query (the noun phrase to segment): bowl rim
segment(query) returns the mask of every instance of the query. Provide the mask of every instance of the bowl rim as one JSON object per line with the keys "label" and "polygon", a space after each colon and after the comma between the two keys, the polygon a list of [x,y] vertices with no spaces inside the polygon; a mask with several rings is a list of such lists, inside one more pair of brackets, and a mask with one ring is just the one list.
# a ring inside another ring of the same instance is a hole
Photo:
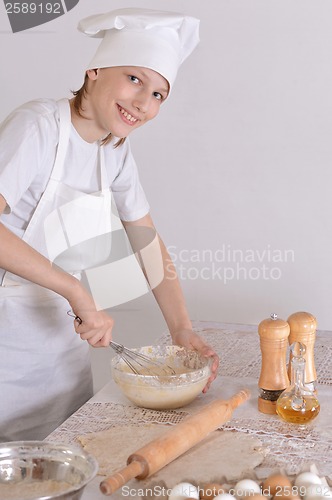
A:
{"label": "bowl rim", "polygon": [[175,352],[181,351],[191,353],[195,353],[204,364],[199,368],[194,369],[190,372],[171,375],[158,375],[136,374],[130,371],[126,372],[115,366],[116,363],[121,362],[122,358],[121,354],[116,353],[111,360],[111,370],[118,374],[121,373],[121,376],[128,378],[128,380],[132,379],[146,381],[157,379],[171,381],[176,379],[179,380],[187,380],[189,373],[198,373],[202,371],[202,376],[194,381],[197,382],[211,375],[211,369],[213,361],[211,357],[204,357],[199,352],[194,349],[190,349],[183,346],[175,345],[151,345],[129,348],[134,351],[139,351],[143,349],[174,349]]}

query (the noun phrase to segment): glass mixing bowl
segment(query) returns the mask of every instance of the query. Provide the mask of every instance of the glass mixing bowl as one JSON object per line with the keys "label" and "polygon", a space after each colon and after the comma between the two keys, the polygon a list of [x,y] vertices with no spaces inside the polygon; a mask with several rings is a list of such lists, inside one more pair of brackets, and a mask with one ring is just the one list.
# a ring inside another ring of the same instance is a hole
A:
{"label": "glass mixing bowl", "polygon": [[[182,407],[190,403],[200,394],[211,374],[211,359],[203,357],[196,351],[177,346],[146,346],[130,350],[141,353],[169,366],[174,369],[175,374],[164,375],[162,370],[157,370],[156,375],[148,374],[149,370],[142,369],[142,373],[138,374],[133,373],[118,353],[111,359],[111,370],[113,379],[126,397],[137,406],[147,408],[160,410],[177,408]],[[155,373],[152,366],[152,373]]]}

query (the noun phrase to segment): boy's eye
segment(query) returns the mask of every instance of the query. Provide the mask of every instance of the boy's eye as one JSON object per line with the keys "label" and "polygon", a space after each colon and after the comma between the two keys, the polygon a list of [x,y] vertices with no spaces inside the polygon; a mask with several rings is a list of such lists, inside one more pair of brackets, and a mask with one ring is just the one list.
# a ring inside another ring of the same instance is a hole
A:
{"label": "boy's eye", "polygon": [[161,100],[161,102],[164,98],[162,94],[158,92],[154,92],[153,94],[155,98],[156,97],[157,100]]}
{"label": "boy's eye", "polygon": [[139,83],[139,78],[137,78],[137,77],[133,75],[129,75],[129,79],[133,82],[135,83]]}

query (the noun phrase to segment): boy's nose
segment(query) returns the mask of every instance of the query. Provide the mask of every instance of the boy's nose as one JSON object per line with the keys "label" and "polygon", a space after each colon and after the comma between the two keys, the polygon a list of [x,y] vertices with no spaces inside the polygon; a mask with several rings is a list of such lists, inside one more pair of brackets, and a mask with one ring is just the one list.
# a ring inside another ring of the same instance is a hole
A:
{"label": "boy's nose", "polygon": [[148,95],[142,93],[134,99],[133,104],[134,107],[139,111],[143,113],[146,113],[148,109],[150,99]]}

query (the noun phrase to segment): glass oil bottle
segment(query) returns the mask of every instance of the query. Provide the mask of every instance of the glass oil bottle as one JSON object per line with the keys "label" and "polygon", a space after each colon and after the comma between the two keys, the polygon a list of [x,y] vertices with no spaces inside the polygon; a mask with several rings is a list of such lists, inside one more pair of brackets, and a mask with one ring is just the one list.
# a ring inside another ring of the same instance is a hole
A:
{"label": "glass oil bottle", "polygon": [[[292,345],[295,341],[305,345],[305,352],[303,355],[305,359],[305,384],[310,391],[317,393],[317,376],[315,367],[314,352],[314,347],[316,336],[317,320],[312,314],[305,312],[296,312],[289,316],[287,320],[290,326],[289,345]],[[288,373],[290,379],[291,377],[291,368],[292,352],[290,352],[290,356],[288,368]]]}
{"label": "glass oil bottle", "polygon": [[292,356],[291,363],[291,384],[279,397],[277,401],[276,408],[277,414],[284,420],[290,423],[295,423],[303,425],[313,420],[319,413],[320,409],[320,405],[316,396],[305,384],[305,371],[306,361],[304,355],[306,350],[305,345],[295,341],[291,346],[291,352]]}

